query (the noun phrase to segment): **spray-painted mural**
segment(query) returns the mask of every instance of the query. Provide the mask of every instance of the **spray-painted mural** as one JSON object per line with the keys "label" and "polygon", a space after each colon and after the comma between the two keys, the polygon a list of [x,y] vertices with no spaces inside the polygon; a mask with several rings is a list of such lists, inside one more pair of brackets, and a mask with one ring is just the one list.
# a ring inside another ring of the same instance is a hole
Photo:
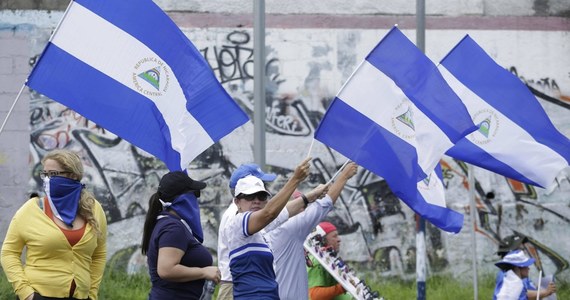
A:
{"label": "spray-painted mural", "polygon": [[[363,57],[386,31],[332,30],[275,30],[268,30],[266,71],[267,75],[266,119],[267,135],[267,169],[280,175],[270,188],[278,190],[297,163],[306,156],[316,127],[337,91]],[[56,102],[32,92],[30,112],[31,141],[31,171],[30,192],[41,192],[40,161],[45,153],[56,148],[67,148],[79,152],[84,161],[86,174],[83,181],[102,203],[108,217],[109,227],[109,259],[116,266],[135,272],[145,267],[145,258],[140,255],[139,246],[148,198],[156,190],[159,179],[167,170],[160,161]],[[477,213],[475,224],[477,257],[482,268],[492,271],[498,243],[504,237],[517,232],[528,236],[536,252],[540,255],[545,272],[569,277],[570,239],[559,234],[563,228],[570,228],[570,176],[568,172],[559,177],[557,185],[547,190],[539,189],[475,168]],[[415,275],[415,215],[390,190],[384,180],[361,168],[358,174],[348,183],[336,208],[328,217],[338,226],[344,245],[356,245],[342,249],[342,256],[355,264],[356,268],[383,276],[398,276],[412,279]],[[215,256],[218,222],[231,199],[228,188],[229,177],[236,166],[253,160],[253,125],[248,123],[200,155],[190,166],[191,175],[209,184],[201,199],[202,220],[205,234],[205,244]],[[253,47],[251,31],[228,29],[186,30],[228,92],[251,117],[253,113]],[[469,276],[471,271],[470,253],[472,248],[466,164],[447,157],[442,160],[447,201],[450,207],[465,214],[465,226],[459,235],[449,235],[429,225],[426,236],[429,271]],[[556,78],[549,74],[519,72],[516,64],[508,69],[527,83],[562,132],[570,137],[570,78]],[[316,142],[312,152],[314,158],[311,176],[301,188],[305,190],[327,181],[346,160],[338,153]],[[525,56],[516,61],[526,62]],[[449,41],[449,46],[460,39]]]}

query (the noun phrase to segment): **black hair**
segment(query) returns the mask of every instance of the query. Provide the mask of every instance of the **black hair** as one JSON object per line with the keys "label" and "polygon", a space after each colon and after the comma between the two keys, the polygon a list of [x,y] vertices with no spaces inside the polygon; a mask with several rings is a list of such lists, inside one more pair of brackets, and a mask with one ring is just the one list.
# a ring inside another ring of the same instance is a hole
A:
{"label": "black hair", "polygon": [[[141,247],[141,251],[143,255],[146,255],[150,242],[150,238],[155,227],[157,222],[157,218],[159,214],[163,209],[162,203],[159,201],[161,200],[165,202],[172,202],[178,195],[171,196],[167,198],[158,191],[152,195],[149,200],[148,210],[147,212],[143,229],[143,235]],[[188,190],[183,193],[192,192],[198,199],[200,196],[200,190]]]}
{"label": "black hair", "polygon": [[142,242],[141,249],[142,254],[145,255],[148,251],[149,246],[150,242],[150,238],[155,227],[159,213],[163,210],[162,205],[160,202],[160,197],[158,191],[150,197],[149,202],[148,209],[144,225]]}

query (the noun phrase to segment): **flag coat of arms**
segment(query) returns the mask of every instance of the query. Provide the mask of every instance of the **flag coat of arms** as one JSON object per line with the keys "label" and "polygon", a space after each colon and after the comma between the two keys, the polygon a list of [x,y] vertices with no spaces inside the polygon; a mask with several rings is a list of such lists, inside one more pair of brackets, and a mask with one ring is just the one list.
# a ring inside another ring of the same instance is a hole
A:
{"label": "flag coat of arms", "polygon": [[[428,195],[443,195],[443,192],[427,192],[429,187],[435,187],[436,178],[432,176],[434,169],[445,152],[457,141],[476,129],[465,107],[447,84],[433,63],[395,27],[394,27],[370,53],[343,86],[329,107],[315,134],[315,138],[386,180],[392,191],[412,209],[433,224],[446,231],[459,232],[463,223],[463,215],[445,207],[441,199],[433,199]],[[430,184],[430,178],[435,179]]]}
{"label": "flag coat of arms", "polygon": [[516,180],[545,188],[552,185],[557,175],[570,164],[570,140],[556,129],[535,97],[520,79],[497,64],[468,34],[453,48],[441,62],[439,69],[448,83],[462,100],[479,129],[456,143],[446,154],[453,157]]}
{"label": "flag coat of arms", "polygon": [[193,159],[213,144],[249,120],[247,116],[223,88],[201,54],[168,16],[150,0],[78,0],[72,2],[25,84],[31,88],[63,104],[124,139],[162,160],[170,170],[184,170]]}

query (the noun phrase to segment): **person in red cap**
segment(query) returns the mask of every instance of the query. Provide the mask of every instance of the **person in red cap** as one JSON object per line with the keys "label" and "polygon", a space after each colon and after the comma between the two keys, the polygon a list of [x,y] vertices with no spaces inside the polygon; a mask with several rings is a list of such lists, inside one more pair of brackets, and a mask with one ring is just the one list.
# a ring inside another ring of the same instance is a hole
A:
{"label": "person in red cap", "polygon": [[271,246],[275,261],[275,265],[276,279],[279,285],[279,295],[281,300],[290,300],[307,299],[309,293],[308,286],[308,276],[306,270],[307,261],[304,247],[304,243],[307,237],[311,232],[333,209],[347,181],[357,173],[358,167],[353,161],[344,167],[335,180],[330,186],[326,192],[325,196],[315,201],[315,193],[312,191],[304,195],[300,192],[294,197],[306,199],[304,211],[290,218],[280,226],[267,233],[265,236]]}
{"label": "person in red cap", "polygon": [[[312,266],[307,268],[309,283],[309,298],[312,300],[337,300],[352,299],[351,295],[348,295],[340,283],[335,280],[333,276],[329,274],[315,258],[311,256],[311,260]],[[336,226],[329,222],[322,222],[316,227],[317,232],[323,237],[323,241],[326,247],[329,247],[338,252],[340,248],[341,239],[340,238]]]}

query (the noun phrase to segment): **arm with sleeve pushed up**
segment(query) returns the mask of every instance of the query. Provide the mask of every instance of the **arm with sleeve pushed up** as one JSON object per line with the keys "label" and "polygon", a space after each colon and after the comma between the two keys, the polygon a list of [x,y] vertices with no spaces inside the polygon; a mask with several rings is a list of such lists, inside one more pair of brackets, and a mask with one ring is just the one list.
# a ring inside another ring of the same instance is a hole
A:
{"label": "arm with sleeve pushed up", "polygon": [[[320,188],[325,187],[327,188],[322,191],[326,193],[327,197],[318,201],[317,203],[310,206],[301,214],[296,217],[289,220],[282,226],[291,227],[294,232],[302,233],[300,235],[304,239],[325,216],[333,209],[325,200],[329,198],[333,205],[333,207],[339,197],[347,181],[355,175],[357,171],[357,166],[355,163],[351,163],[346,166],[339,175],[336,181],[330,185],[321,185],[306,195],[311,200],[312,195],[316,194],[320,195]],[[309,202],[315,201],[314,199]]]}
{"label": "arm with sleeve pushed up", "polygon": [[347,181],[355,175],[357,171],[358,167],[354,162],[349,162],[351,163],[347,164],[338,176],[338,177],[330,187],[327,194],[331,197],[334,205],[339,197]]}
{"label": "arm with sleeve pushed up", "polygon": [[[331,184],[321,184],[305,195],[309,203],[314,203],[317,199],[321,199],[326,193],[330,196],[334,206],[348,180],[356,174],[358,166],[354,162],[350,162],[350,163],[346,165],[335,182]],[[289,202],[286,207],[289,213],[289,217],[291,218],[305,210],[305,203],[302,197],[297,197],[297,198]]]}
{"label": "arm with sleeve pushed up", "polygon": [[[286,208],[288,211],[290,217],[294,216],[305,210],[305,202],[302,196],[298,197],[287,203]],[[320,184],[315,188],[305,195],[306,198],[309,204],[314,202],[318,199],[322,198],[327,192],[329,187],[328,185]]]}
{"label": "arm with sleeve pushed up", "polygon": [[252,213],[248,220],[247,231],[249,235],[253,235],[261,230],[275,219],[281,212],[283,210],[292,194],[296,189],[300,182],[302,182],[309,174],[309,169],[310,167],[309,162],[312,158],[306,158],[296,168],[292,177],[287,182],[283,188],[271,199],[263,209]]}

